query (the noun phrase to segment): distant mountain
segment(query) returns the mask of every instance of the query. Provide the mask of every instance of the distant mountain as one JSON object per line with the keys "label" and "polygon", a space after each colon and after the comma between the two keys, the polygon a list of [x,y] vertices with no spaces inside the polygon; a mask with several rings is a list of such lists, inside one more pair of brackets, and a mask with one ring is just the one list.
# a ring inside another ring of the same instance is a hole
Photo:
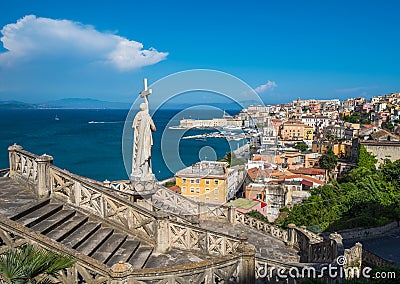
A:
{"label": "distant mountain", "polygon": [[[254,100],[249,100],[247,101],[241,101],[238,103],[234,102],[224,103],[217,103],[219,102],[213,103],[209,102],[205,102],[204,105],[209,106],[215,107],[222,110],[241,110],[243,107],[246,108],[250,105],[258,105],[261,103]],[[168,104],[164,105],[165,110],[166,109],[175,109],[179,110],[184,109],[198,105],[200,104],[196,103],[181,103],[177,104],[175,103],[173,104]]]}
{"label": "distant mountain", "polygon": [[41,108],[61,108],[82,109],[129,109],[131,105],[128,103],[113,102],[103,101],[95,99],[85,98],[67,98],[63,99],[45,102],[38,105]]}
{"label": "distant mountain", "polygon": [[30,109],[37,108],[37,105],[33,104],[30,104],[18,101],[10,100],[8,101],[0,101],[0,109]]}

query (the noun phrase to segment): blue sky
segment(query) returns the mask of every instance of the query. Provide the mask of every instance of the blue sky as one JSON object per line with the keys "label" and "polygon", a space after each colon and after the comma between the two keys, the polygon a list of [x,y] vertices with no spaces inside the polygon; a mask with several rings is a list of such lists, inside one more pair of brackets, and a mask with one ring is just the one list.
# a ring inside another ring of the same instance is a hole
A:
{"label": "blue sky", "polygon": [[141,78],[148,77],[150,83],[172,73],[195,68],[215,69],[229,73],[241,79],[260,92],[261,97],[268,103],[283,102],[298,98],[343,98],[353,96],[371,96],[400,90],[400,23],[398,19],[400,5],[397,1],[214,1],[100,1],[0,0],[0,27],[2,31],[0,47],[0,100],[14,99],[30,102],[38,102],[69,97],[86,97],[105,100],[129,102],[141,87]]}

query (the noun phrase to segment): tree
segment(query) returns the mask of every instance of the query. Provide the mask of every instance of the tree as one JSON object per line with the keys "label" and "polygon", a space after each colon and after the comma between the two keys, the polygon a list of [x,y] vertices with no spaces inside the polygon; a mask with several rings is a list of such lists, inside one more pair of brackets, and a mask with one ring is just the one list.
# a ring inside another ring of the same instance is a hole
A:
{"label": "tree", "polygon": [[227,162],[231,168],[231,166],[242,165],[246,163],[245,159],[237,158],[234,152],[227,152],[227,153],[224,157],[224,158],[217,160],[221,162]]}
{"label": "tree", "polygon": [[47,284],[54,283],[50,277],[58,278],[58,272],[63,269],[68,268],[74,265],[75,261],[67,256],[58,254],[51,251],[47,251],[40,248],[36,248],[29,244],[15,249],[11,249],[0,255],[0,281],[12,284],[32,283],[39,284]]}
{"label": "tree", "polygon": [[324,169],[328,171],[328,173],[329,175],[331,171],[336,168],[338,160],[338,158],[334,153],[332,149],[332,146],[329,145],[326,150],[325,154],[320,157],[319,160],[319,164],[320,168]]}
{"label": "tree", "polygon": [[300,142],[296,144],[294,148],[300,151],[301,152],[307,151],[308,150],[308,146],[307,144],[303,142]]}
{"label": "tree", "polygon": [[363,145],[360,145],[359,153],[358,158],[357,165],[360,169],[362,167],[372,171],[374,172],[376,170],[376,166],[375,165],[377,161],[377,159],[370,153],[369,153]]}

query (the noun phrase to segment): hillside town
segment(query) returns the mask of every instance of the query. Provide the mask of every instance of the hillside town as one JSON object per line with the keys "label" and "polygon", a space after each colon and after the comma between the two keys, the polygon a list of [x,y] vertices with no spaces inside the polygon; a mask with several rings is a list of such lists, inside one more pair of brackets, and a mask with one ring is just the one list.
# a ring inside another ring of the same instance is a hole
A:
{"label": "hillside town", "polygon": [[[244,213],[256,211],[273,223],[279,216],[280,209],[298,204],[310,196],[310,190],[323,185],[348,173],[351,169],[356,167],[360,147],[363,147],[377,159],[377,167],[387,159],[393,162],[400,158],[400,92],[374,97],[369,100],[365,98],[350,98],[341,101],[337,99],[328,100],[298,99],[289,103],[270,106],[250,106],[234,116],[204,120],[184,119],[179,128],[220,128],[230,139],[233,131],[237,137],[245,137],[250,141],[245,146],[219,161],[202,161],[177,172],[174,185],[170,189],[196,201],[230,205]],[[336,158],[334,166],[326,165],[321,158],[331,155]]]}

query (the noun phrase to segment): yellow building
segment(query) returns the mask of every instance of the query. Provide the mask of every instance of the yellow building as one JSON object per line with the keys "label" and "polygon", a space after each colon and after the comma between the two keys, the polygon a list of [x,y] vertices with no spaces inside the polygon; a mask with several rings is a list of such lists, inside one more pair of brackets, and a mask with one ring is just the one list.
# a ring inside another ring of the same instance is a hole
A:
{"label": "yellow building", "polygon": [[179,171],[175,175],[176,181],[176,185],[180,187],[181,191],[181,194],[196,201],[211,203],[223,203],[227,201],[228,189],[228,163],[224,162],[206,161],[202,161]]}
{"label": "yellow building", "polygon": [[328,146],[331,146],[333,151],[335,155],[341,158],[349,158],[351,155],[351,150],[352,146],[351,142],[339,142],[331,143],[327,141],[313,141],[312,146],[312,152],[323,154],[325,154],[326,150],[327,150]]}
{"label": "yellow building", "polygon": [[281,139],[288,140],[313,140],[313,134],[314,130],[312,126],[308,126],[302,122],[293,120],[290,120],[283,123],[280,128],[280,135]]}

